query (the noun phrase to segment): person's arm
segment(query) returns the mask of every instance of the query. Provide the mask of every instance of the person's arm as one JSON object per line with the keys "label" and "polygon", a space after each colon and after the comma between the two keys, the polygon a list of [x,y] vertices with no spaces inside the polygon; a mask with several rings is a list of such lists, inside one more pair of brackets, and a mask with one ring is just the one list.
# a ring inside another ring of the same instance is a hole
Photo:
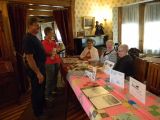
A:
{"label": "person's arm", "polygon": [[116,52],[111,52],[109,56],[109,61],[116,63],[117,61],[117,56]]}
{"label": "person's arm", "polygon": [[39,70],[39,68],[37,66],[35,61],[33,57],[33,54],[26,54],[26,59],[30,68],[35,72],[39,81],[38,80],[39,84],[43,83],[44,79],[44,77]]}
{"label": "person's arm", "polygon": [[80,59],[83,59],[86,55],[86,48],[84,48],[84,49],[80,55]]}
{"label": "person's arm", "polygon": [[88,60],[91,61],[99,61],[99,56],[98,51],[95,47],[95,49],[92,48],[91,53],[91,59]]}

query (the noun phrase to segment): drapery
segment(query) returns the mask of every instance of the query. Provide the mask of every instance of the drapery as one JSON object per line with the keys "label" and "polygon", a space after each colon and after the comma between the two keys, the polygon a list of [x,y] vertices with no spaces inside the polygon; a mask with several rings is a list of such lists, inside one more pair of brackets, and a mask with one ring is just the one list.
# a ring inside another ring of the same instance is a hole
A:
{"label": "drapery", "polygon": [[54,10],[53,13],[54,19],[60,32],[61,37],[66,49],[67,54],[74,54],[74,44],[73,37],[72,26],[71,13],[71,9],[69,6],[69,8],[61,10]]}
{"label": "drapery", "polygon": [[27,76],[25,72],[23,64],[22,51],[22,44],[24,35],[26,32],[26,21],[27,9],[25,5],[21,4],[20,5],[18,4],[11,3],[9,4],[8,5],[8,12],[10,24],[11,28],[12,36],[13,41],[16,52],[16,58],[17,62],[16,67],[17,65],[17,70],[18,78],[20,86],[20,90],[23,94],[27,89],[27,88],[29,85],[28,81],[27,80]]}
{"label": "drapery", "polygon": [[126,6],[122,8],[122,44],[126,44],[130,47],[128,48],[134,48],[132,47],[139,48],[139,5],[133,5],[131,6]]}
{"label": "drapery", "polygon": [[160,2],[156,2],[158,3],[150,3],[146,4],[145,8],[144,21],[144,52],[147,54],[151,54],[160,55],[160,43],[159,45],[160,39]]}

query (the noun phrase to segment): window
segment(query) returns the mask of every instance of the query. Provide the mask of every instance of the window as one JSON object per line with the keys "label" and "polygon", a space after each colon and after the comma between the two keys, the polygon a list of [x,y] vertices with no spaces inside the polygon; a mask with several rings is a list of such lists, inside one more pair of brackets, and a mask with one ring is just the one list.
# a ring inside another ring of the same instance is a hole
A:
{"label": "window", "polygon": [[122,44],[126,44],[130,47],[128,48],[135,48],[133,47],[138,48],[139,44],[139,28],[138,24],[134,23],[125,23],[127,24],[122,24]]}
{"label": "window", "polygon": [[128,48],[132,48],[134,47],[139,48],[139,6],[137,5],[133,5],[131,6],[127,6],[122,8],[122,44],[126,44],[130,47]]}
{"label": "window", "polygon": [[145,12],[144,21],[145,22],[144,27],[144,52],[147,54],[151,54],[160,55],[160,43],[159,45],[160,39],[160,3],[149,3],[151,4],[147,4],[145,8]]}

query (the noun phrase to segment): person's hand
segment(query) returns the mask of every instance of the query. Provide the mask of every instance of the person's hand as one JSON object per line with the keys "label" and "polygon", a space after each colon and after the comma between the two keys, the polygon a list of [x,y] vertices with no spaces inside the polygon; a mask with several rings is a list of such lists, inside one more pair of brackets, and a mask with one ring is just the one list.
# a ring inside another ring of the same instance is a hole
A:
{"label": "person's hand", "polygon": [[62,49],[59,47],[57,47],[57,52],[61,51]]}
{"label": "person's hand", "polygon": [[87,57],[83,57],[82,60],[88,61],[88,58]]}
{"label": "person's hand", "polygon": [[37,76],[39,84],[42,84],[44,80],[44,76],[39,72],[38,71]]}

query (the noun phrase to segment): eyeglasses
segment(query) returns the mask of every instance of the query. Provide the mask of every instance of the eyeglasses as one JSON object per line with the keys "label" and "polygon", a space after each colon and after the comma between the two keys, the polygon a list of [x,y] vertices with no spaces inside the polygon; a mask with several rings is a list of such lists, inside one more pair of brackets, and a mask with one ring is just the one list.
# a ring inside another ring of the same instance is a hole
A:
{"label": "eyeglasses", "polygon": [[118,50],[118,52],[123,52],[123,50]]}

